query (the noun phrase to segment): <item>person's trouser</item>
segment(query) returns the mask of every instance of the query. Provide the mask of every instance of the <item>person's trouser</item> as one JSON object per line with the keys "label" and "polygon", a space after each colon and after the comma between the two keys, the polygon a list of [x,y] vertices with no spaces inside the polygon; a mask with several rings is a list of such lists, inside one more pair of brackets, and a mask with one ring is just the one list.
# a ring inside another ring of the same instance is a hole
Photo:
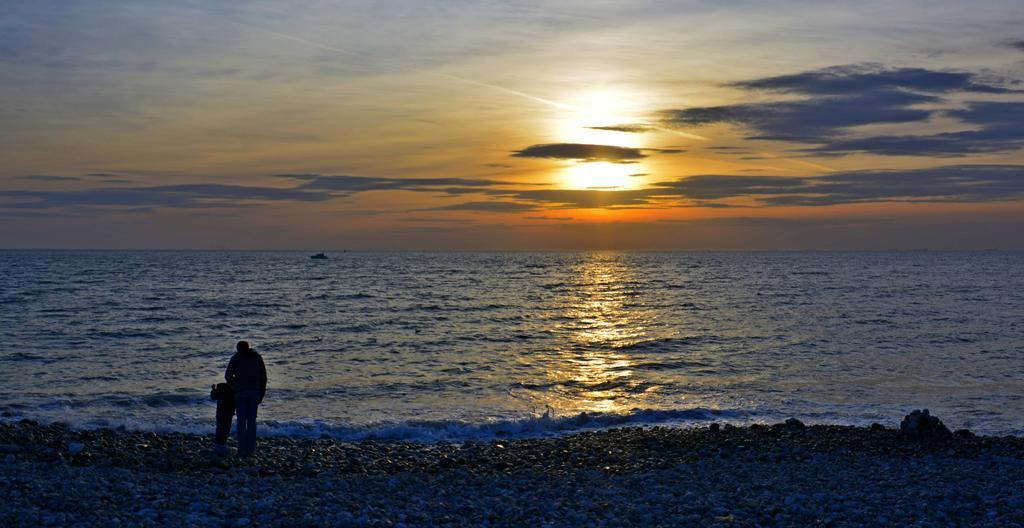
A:
{"label": "person's trouser", "polygon": [[249,456],[254,453],[256,445],[256,422],[257,410],[260,400],[261,390],[242,390],[235,393],[235,401],[237,416],[236,430],[239,456]]}
{"label": "person's trouser", "polygon": [[217,401],[216,420],[215,449],[223,453],[227,453],[227,440],[231,430],[232,422],[236,408],[234,397],[230,390],[225,390],[221,392],[219,400]]}

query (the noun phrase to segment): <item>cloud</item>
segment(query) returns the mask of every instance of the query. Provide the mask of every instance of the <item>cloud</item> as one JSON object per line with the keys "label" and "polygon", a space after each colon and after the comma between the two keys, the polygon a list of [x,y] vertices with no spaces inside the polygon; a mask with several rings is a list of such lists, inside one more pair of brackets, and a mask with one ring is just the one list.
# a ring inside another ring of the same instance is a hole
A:
{"label": "cloud", "polygon": [[[960,156],[975,153],[1006,151],[1024,146],[1024,133],[1011,123],[1020,116],[1020,102],[968,102],[966,108],[957,110],[943,109],[948,96],[966,94],[1019,94],[1024,92],[996,84],[1009,82],[999,79],[987,81],[975,73],[908,68],[890,69],[874,63],[833,67],[795,74],[738,82],[728,85],[745,91],[762,91],[800,97],[796,99],[741,104],[664,110],[662,119],[671,126],[697,126],[720,123],[734,124],[749,131],[748,139],[793,141],[810,145],[804,152],[828,155],[838,155],[860,152],[888,155]],[[923,123],[941,116],[954,118],[973,128],[964,131],[930,135],[872,136],[856,135],[855,128],[869,125]]]}
{"label": "cloud", "polygon": [[907,170],[879,170],[839,172],[817,177],[702,175],[656,184],[665,191],[657,196],[672,196],[704,201],[737,198],[752,198],[760,204],[769,206],[800,205],[816,206],[888,201],[955,202],[982,202],[1024,199],[1024,165],[954,165],[934,168]]}
{"label": "cloud", "polygon": [[483,212],[506,213],[533,211],[538,209],[537,205],[525,203],[497,201],[476,201],[449,205],[428,209],[430,211],[466,211]]}
{"label": "cloud", "polygon": [[1017,40],[1015,41],[1011,41],[1007,43],[1008,46],[1021,51],[1024,51],[1024,40]]}
{"label": "cloud", "polygon": [[[102,209],[124,211],[128,208],[235,208],[254,207],[266,202],[314,202],[349,196],[360,192],[401,190],[406,191],[443,193],[451,195],[474,194],[510,194],[506,187],[540,186],[545,184],[517,183],[483,179],[443,178],[396,178],[309,174],[282,174],[277,177],[293,181],[296,185],[289,187],[276,187],[209,184],[188,184],[141,187],[104,187],[72,191],[28,191],[24,190],[0,191],[0,207],[8,209],[34,209],[75,208],[97,212]],[[20,177],[24,179],[40,179],[37,177]],[[96,177],[107,176],[98,173]],[[117,181],[108,177],[107,181]]]}
{"label": "cloud", "polygon": [[81,178],[70,176],[42,175],[26,175],[22,176],[16,176],[14,179],[40,181],[53,182],[64,181],[81,181]]}
{"label": "cloud", "polygon": [[88,173],[83,176],[93,179],[98,182],[112,184],[120,184],[135,183],[135,180],[119,174],[106,172],[95,172],[91,173]]}
{"label": "cloud", "polygon": [[739,208],[751,208],[754,206],[741,205],[710,201],[697,201],[690,205],[691,207],[702,208],[728,209]]}
{"label": "cloud", "polygon": [[[815,177],[734,175],[698,175],[655,184],[649,188],[623,190],[587,189],[564,189],[492,190],[487,193],[515,201],[470,202],[441,207],[434,210],[473,210],[493,212],[518,212],[547,207],[575,208],[692,207],[723,208],[789,206],[820,206],[876,202],[985,202],[1024,199],[1024,165],[953,165],[926,169],[845,171]],[[729,202],[738,199],[751,200],[753,204]]]}
{"label": "cloud", "polygon": [[128,208],[133,207],[201,208],[224,208],[250,207],[259,201],[323,201],[333,197],[328,193],[292,188],[257,187],[214,184],[184,184],[136,188],[103,188],[74,191],[0,191],[0,198],[8,199],[0,204],[3,208],[22,209],[43,209],[65,207]]}
{"label": "cloud", "polygon": [[546,204],[552,204],[572,208],[603,208],[647,205],[651,203],[649,198],[660,191],[651,187],[650,189],[623,190],[591,190],[569,189],[543,189],[519,191],[512,194],[515,198],[525,201]]}
{"label": "cloud", "polygon": [[925,103],[937,102],[939,98],[928,95],[886,90],[839,97],[826,97],[780,102],[743,104],[664,111],[663,115],[669,124],[677,126],[696,126],[719,123],[727,123],[741,125],[754,133],[746,139],[780,140],[816,142],[822,138],[840,135],[848,128],[872,124],[917,122],[927,120],[935,111],[914,108],[910,106]]}
{"label": "cloud", "polygon": [[1006,93],[1014,91],[1003,87],[978,81],[977,75],[968,72],[938,71],[919,68],[909,68],[889,69],[879,64],[869,63],[838,66],[800,73],[732,83],[729,86],[750,90],[761,90],[804,95],[853,95],[890,89],[918,91],[930,93],[944,93],[960,91],[991,93]]}
{"label": "cloud", "polygon": [[884,155],[903,155],[951,157],[1011,150],[1024,146],[1024,102],[969,102],[966,108],[943,112],[944,115],[958,119],[962,122],[977,127],[972,130],[926,135],[889,135],[837,140],[805,150],[812,152],[826,154],[844,154],[854,152],[867,152]]}
{"label": "cloud", "polygon": [[298,183],[292,187],[277,187],[210,184],[189,184],[140,187],[112,187],[70,191],[0,191],[0,211],[42,211],[81,214],[98,214],[106,211],[127,212],[147,212],[162,208],[196,209],[257,207],[272,202],[321,202],[361,192],[387,190],[492,196],[495,200],[476,200],[428,209],[438,211],[472,211],[502,213],[526,212],[548,208],[727,207],[750,206],[729,201],[747,199],[757,206],[820,206],[874,202],[986,202],[1024,199],[1024,165],[975,164],[904,170],[841,171],[815,177],[732,175],[699,175],[658,183],[642,189],[569,189],[512,187],[510,182],[453,178],[402,179],[306,174],[281,176]]}
{"label": "cloud", "polygon": [[276,177],[297,180],[303,182],[297,189],[335,192],[345,194],[361,192],[394,190],[423,191],[460,193],[466,189],[476,189],[495,186],[513,184],[511,182],[483,179],[443,178],[412,178],[368,177],[341,175],[301,174],[280,174]]}
{"label": "cloud", "polygon": [[585,127],[587,128],[597,130],[611,131],[629,133],[642,133],[657,130],[657,128],[650,125],[642,124],[623,124],[619,125],[597,126]]}
{"label": "cloud", "polygon": [[515,152],[513,156],[517,157],[532,158],[569,159],[588,162],[599,161],[622,163],[629,163],[647,157],[641,149],[608,145],[583,144],[575,143],[553,143],[549,144],[537,144]]}
{"label": "cloud", "polygon": [[0,209],[0,218],[7,218],[17,220],[24,220],[28,219],[37,220],[49,220],[61,218],[84,218],[90,215],[81,211],[58,212],[60,211],[41,211],[13,210],[7,211]]}
{"label": "cloud", "polygon": [[802,187],[805,183],[805,179],[799,177],[698,175],[671,182],[663,182],[656,185],[672,192],[668,193],[691,199],[708,200],[737,197],[755,196],[765,194],[778,194]]}
{"label": "cloud", "polygon": [[465,218],[445,218],[433,216],[427,217],[407,217],[394,219],[399,222],[418,223],[443,224],[472,224],[473,220]]}
{"label": "cloud", "polygon": [[105,183],[112,183],[116,184],[133,183],[134,180],[128,178],[114,173],[99,172],[87,173],[82,176],[32,175],[15,176],[13,179],[49,182],[58,182],[87,181]]}

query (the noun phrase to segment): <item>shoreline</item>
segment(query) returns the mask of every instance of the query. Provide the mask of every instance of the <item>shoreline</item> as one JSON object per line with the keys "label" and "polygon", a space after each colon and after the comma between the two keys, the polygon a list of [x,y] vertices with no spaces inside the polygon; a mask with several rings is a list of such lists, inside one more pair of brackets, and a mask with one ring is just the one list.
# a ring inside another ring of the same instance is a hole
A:
{"label": "shoreline", "polygon": [[42,425],[28,420],[0,426],[0,498],[0,525],[244,526],[337,525],[370,526],[649,526],[653,525],[802,526],[912,525],[1024,526],[1024,437],[985,437],[961,431],[941,440],[911,440],[894,428],[799,424],[796,420],[776,425],[624,428],[571,434],[559,437],[428,444],[385,441],[340,442],[335,440],[280,437],[261,437],[254,459],[212,457],[212,438],[206,435],[69,429],[61,424]]}

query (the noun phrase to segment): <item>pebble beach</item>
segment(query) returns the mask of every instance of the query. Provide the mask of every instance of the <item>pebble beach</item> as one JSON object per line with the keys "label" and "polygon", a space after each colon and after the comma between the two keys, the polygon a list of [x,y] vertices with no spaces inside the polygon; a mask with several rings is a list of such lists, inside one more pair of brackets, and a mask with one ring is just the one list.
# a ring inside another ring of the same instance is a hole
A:
{"label": "pebble beach", "polygon": [[796,420],[776,425],[626,428],[545,438],[456,443],[342,442],[336,440],[280,437],[261,438],[255,458],[214,457],[209,436],[191,434],[69,429],[66,425],[25,421],[0,425],[0,526],[26,526],[608,526],[1024,526],[1024,438],[977,436],[965,430],[937,439],[910,439],[894,425],[865,427],[803,424]]}

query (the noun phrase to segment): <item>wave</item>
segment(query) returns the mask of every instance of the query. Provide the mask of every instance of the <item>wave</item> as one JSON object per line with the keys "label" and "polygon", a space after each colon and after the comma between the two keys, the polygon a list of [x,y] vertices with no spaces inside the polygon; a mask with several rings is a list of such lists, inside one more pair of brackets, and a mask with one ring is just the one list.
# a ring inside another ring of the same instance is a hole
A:
{"label": "wave", "polygon": [[587,392],[608,392],[613,391],[631,393],[644,393],[658,385],[651,383],[639,382],[631,380],[608,380],[593,382],[589,382],[573,380],[566,380],[566,381],[547,383],[518,383],[512,384],[512,389],[519,388],[536,391],[545,391],[559,388]]}
{"label": "wave", "polygon": [[438,421],[417,421],[361,427],[341,426],[324,423],[267,423],[270,434],[289,436],[311,436],[349,441],[378,440],[435,442],[446,441],[488,440],[502,438],[522,438],[556,436],[577,432],[628,426],[650,426],[662,424],[674,424],[683,425],[725,419],[739,419],[745,417],[747,412],[694,408],[681,410],[635,409],[626,413],[582,413],[566,416],[556,416],[550,411],[538,416],[481,423],[442,420]]}
{"label": "wave", "polygon": [[58,357],[45,357],[41,355],[24,352],[14,352],[0,358],[0,360],[13,361],[37,361],[45,363],[51,363],[62,359]]}
{"label": "wave", "polygon": [[[35,404],[40,408],[46,410],[71,409],[120,408],[131,409],[179,407],[190,407],[198,405],[210,400],[204,392],[191,391],[185,392],[161,392],[145,395],[135,395],[119,393],[91,397],[73,396],[69,394],[57,395],[56,399],[46,399]],[[117,379],[107,376],[95,376],[88,378],[92,381],[106,381],[110,379]]]}
{"label": "wave", "polygon": [[684,345],[695,345],[707,342],[711,342],[715,340],[704,336],[692,335],[690,336],[657,338],[611,346],[612,349],[618,351],[629,351],[634,350],[638,351],[667,349]]}
{"label": "wave", "polygon": [[[555,437],[573,433],[631,426],[636,427],[663,425],[690,426],[717,420],[741,422],[749,420],[754,414],[745,411],[692,408],[672,410],[637,409],[624,413],[583,412],[573,415],[557,416],[550,410],[544,414],[516,419],[500,419],[484,422],[474,422],[455,420],[427,420],[365,425],[341,424],[318,420],[282,421],[259,421],[260,435],[301,438],[331,439],[350,442],[367,441],[405,441],[429,443],[548,437]],[[75,429],[113,428],[133,431],[178,432],[209,434],[213,431],[213,419],[200,423],[159,424],[132,420],[116,421],[64,416],[60,419]],[[0,421],[16,421],[25,417],[19,414],[3,417]]]}

